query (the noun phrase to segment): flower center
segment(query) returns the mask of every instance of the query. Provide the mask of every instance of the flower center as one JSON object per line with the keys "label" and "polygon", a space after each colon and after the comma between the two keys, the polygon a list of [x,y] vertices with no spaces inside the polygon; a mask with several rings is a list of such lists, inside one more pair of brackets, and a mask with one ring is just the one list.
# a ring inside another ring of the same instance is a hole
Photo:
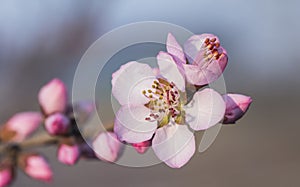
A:
{"label": "flower center", "polygon": [[220,48],[220,43],[216,41],[216,38],[206,38],[204,41],[204,43],[201,48],[201,54],[203,55],[198,55],[195,60],[195,63],[200,63],[203,59],[204,61],[203,66],[208,66],[213,60],[217,60],[224,55],[222,48]]}
{"label": "flower center", "polygon": [[161,127],[169,123],[170,119],[174,119],[175,123],[182,124],[184,123],[184,118],[185,114],[182,108],[182,104],[180,92],[173,82],[170,83],[164,79],[160,78],[158,78],[158,79],[154,81],[152,85],[152,89],[142,91],[143,95],[149,99],[150,100],[145,106],[149,108],[151,111],[150,115],[145,118],[145,120],[150,121],[158,121],[159,125],[159,127]]}

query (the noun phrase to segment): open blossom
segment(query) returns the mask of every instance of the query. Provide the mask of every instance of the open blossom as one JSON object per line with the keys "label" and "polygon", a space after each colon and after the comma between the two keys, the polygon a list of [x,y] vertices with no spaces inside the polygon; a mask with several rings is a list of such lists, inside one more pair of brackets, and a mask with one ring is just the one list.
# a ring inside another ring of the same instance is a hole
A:
{"label": "open blossom", "polygon": [[213,90],[208,88],[195,93],[191,101],[187,104],[185,93],[185,83],[184,76],[175,63],[172,56],[168,53],[160,52],[157,57],[160,72],[159,76],[155,75],[150,66],[136,62],[130,62],[122,66],[118,71],[113,74],[112,85],[112,93],[122,106],[117,113],[114,125],[114,131],[120,140],[130,143],[138,143],[149,140],[153,137],[152,143],[152,147],[157,157],[171,167],[176,168],[181,167],[190,160],[195,151],[195,139],[193,133],[189,128],[190,127],[194,130],[204,130],[216,124],[223,118],[225,111],[225,104],[221,96]]}
{"label": "open blossom", "polygon": [[48,163],[44,157],[40,155],[36,154],[25,154],[27,155],[22,155],[19,159],[19,164],[26,174],[31,177],[35,179],[40,180],[46,182],[50,182],[52,179],[52,175],[53,177],[52,171]]}
{"label": "open blossom", "polygon": [[167,50],[169,54],[171,54],[178,67],[185,75],[187,81],[192,84],[197,85],[205,85],[210,83],[218,79],[223,72],[227,64],[228,59],[226,50],[221,46],[218,37],[211,34],[207,34],[195,35],[191,36],[185,43],[183,48],[179,45],[174,36],[170,32],[167,39]]}
{"label": "open blossom", "polygon": [[42,116],[40,113],[36,112],[21,112],[23,113],[18,113],[11,117],[1,129],[0,132],[0,139],[3,141],[9,141],[20,142],[22,141],[29,136],[38,129],[38,128],[42,121]]}
{"label": "open blossom", "polygon": [[13,167],[10,165],[8,165],[4,163],[0,165],[0,187],[4,187],[9,185],[13,180],[14,176],[13,178]]}
{"label": "open blossom", "polygon": [[55,113],[63,113],[66,111],[67,105],[67,89],[65,85],[61,80],[57,79],[53,79],[53,80],[41,88],[41,89],[38,96],[40,105],[42,109],[46,116]]}
{"label": "open blossom", "polygon": [[234,123],[244,115],[248,109],[252,101],[252,99],[248,96],[243,95],[239,94],[227,94],[223,95],[223,98],[226,103],[226,110],[223,122],[225,124],[232,124]]}
{"label": "open blossom", "polygon": [[60,135],[64,134],[68,132],[70,126],[70,122],[69,118],[64,115],[60,113],[56,113],[56,114],[51,115],[46,118],[45,123],[45,127],[48,133],[52,135]]}
{"label": "open blossom", "polygon": [[112,132],[102,132],[97,136],[93,142],[93,148],[97,157],[102,160],[109,162],[115,162],[119,157],[123,149],[123,144],[118,140],[116,135]]}
{"label": "open blossom", "polygon": [[72,165],[76,164],[76,163],[80,157],[80,149],[78,144],[69,145],[67,144],[61,144],[58,149],[58,153],[57,154],[58,160],[62,163],[66,164],[67,165]]}

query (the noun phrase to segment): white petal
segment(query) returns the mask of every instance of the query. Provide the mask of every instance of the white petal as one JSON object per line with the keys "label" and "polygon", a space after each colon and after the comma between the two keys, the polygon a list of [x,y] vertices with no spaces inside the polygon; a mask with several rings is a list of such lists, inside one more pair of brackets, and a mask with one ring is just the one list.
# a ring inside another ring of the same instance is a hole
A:
{"label": "white petal", "polygon": [[221,95],[212,89],[207,88],[203,90],[196,92],[193,97],[192,101],[186,106],[184,108],[186,112],[186,122],[190,125],[192,129],[197,130],[204,130],[209,128],[213,126],[219,122],[224,116],[225,112],[225,103],[223,100]]}
{"label": "white petal", "polygon": [[173,168],[179,168],[186,164],[190,159],[193,155],[195,151],[195,139],[193,133],[189,130],[187,125],[170,124],[157,130],[152,142],[152,147],[155,153],[159,159],[163,161],[169,166]]}
{"label": "white petal", "polygon": [[149,109],[142,105],[138,106],[133,106],[123,105],[117,113],[114,125],[114,131],[117,135],[118,137],[121,141],[125,141],[129,143],[139,143],[151,139],[157,127],[157,121],[151,122],[144,119],[147,117],[149,117],[150,113]]}
{"label": "white petal", "polygon": [[179,90],[184,91],[185,91],[185,81],[183,75],[180,73],[179,68],[171,55],[167,53],[161,51],[157,56],[158,65],[160,70],[160,74],[164,77],[170,82],[176,83],[175,84]]}
{"label": "white petal", "polygon": [[142,93],[143,90],[151,88],[152,84],[155,79],[155,76],[152,69],[149,65],[140,63],[133,61],[134,62],[129,62],[121,67],[121,68],[112,75],[112,93],[117,100],[118,100],[121,105],[130,104],[134,105],[143,104],[147,103],[149,101]]}

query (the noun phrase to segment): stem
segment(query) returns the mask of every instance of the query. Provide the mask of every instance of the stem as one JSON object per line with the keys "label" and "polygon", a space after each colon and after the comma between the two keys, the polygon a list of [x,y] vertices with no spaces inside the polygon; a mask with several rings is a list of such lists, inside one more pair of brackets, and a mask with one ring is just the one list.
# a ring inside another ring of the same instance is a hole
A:
{"label": "stem", "polygon": [[[19,146],[23,149],[27,149],[39,147],[58,144],[61,138],[62,137],[56,136],[51,136],[47,133],[41,133],[34,136],[33,137],[23,141],[24,142],[19,143]],[[9,144],[3,144],[1,145],[0,146],[0,155],[1,155],[5,152],[8,145]],[[105,127],[106,131],[112,131],[113,129],[113,125],[112,125]],[[84,133],[84,135],[89,136],[91,136],[91,133]],[[94,134],[94,131],[90,131],[93,132]]]}

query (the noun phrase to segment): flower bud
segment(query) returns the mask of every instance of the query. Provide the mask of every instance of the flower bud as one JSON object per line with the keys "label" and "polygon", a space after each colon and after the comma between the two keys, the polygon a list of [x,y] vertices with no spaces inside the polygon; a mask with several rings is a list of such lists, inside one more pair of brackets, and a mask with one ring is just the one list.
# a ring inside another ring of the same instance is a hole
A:
{"label": "flower bud", "polygon": [[0,187],[4,187],[9,185],[13,180],[14,176],[13,168],[11,164],[3,163],[1,163],[0,166]]}
{"label": "flower bud", "polygon": [[67,105],[67,89],[63,82],[61,80],[57,79],[53,79],[53,80],[41,88],[41,89],[38,96],[40,105],[43,111],[46,116],[57,112],[63,113],[66,111]]}
{"label": "flower bud", "polygon": [[39,180],[46,182],[48,182],[52,181],[52,175],[53,177],[52,171],[48,163],[44,157],[40,155],[31,153],[33,154],[24,154],[20,155],[18,162],[20,167],[23,169],[26,174],[34,179]]}
{"label": "flower bud", "polygon": [[14,115],[13,117],[9,119],[7,123],[1,128],[0,133],[0,137],[1,141],[9,141],[20,142],[22,141],[36,131],[42,121],[42,116],[40,113],[36,112],[22,112],[24,113],[19,113]]}
{"label": "flower bud", "polygon": [[78,160],[80,157],[80,150],[78,144],[71,145],[65,144],[61,144],[58,149],[58,151],[57,156],[59,161],[64,164],[68,165],[72,165],[76,164]]}
{"label": "flower bud", "polygon": [[50,135],[60,135],[64,134],[68,132],[70,126],[70,122],[69,117],[68,119],[65,115],[58,113],[56,113],[46,118],[45,123],[45,127],[47,131]]}
{"label": "flower bud", "polygon": [[151,145],[151,141],[149,140],[139,143],[135,143],[131,144],[138,153],[142,154],[144,153],[148,150]]}
{"label": "flower bud", "polygon": [[222,96],[224,97],[223,98],[226,103],[226,110],[223,123],[226,124],[233,124],[245,114],[249,107],[252,101],[252,100],[249,96],[245,96],[240,94],[227,94]]}
{"label": "flower bud", "polygon": [[121,153],[123,148],[123,144],[118,140],[116,134],[115,134],[112,132],[102,132],[104,133],[100,133],[96,138],[93,143],[93,148],[95,152],[97,157],[102,160],[110,162],[113,162],[117,160]]}

